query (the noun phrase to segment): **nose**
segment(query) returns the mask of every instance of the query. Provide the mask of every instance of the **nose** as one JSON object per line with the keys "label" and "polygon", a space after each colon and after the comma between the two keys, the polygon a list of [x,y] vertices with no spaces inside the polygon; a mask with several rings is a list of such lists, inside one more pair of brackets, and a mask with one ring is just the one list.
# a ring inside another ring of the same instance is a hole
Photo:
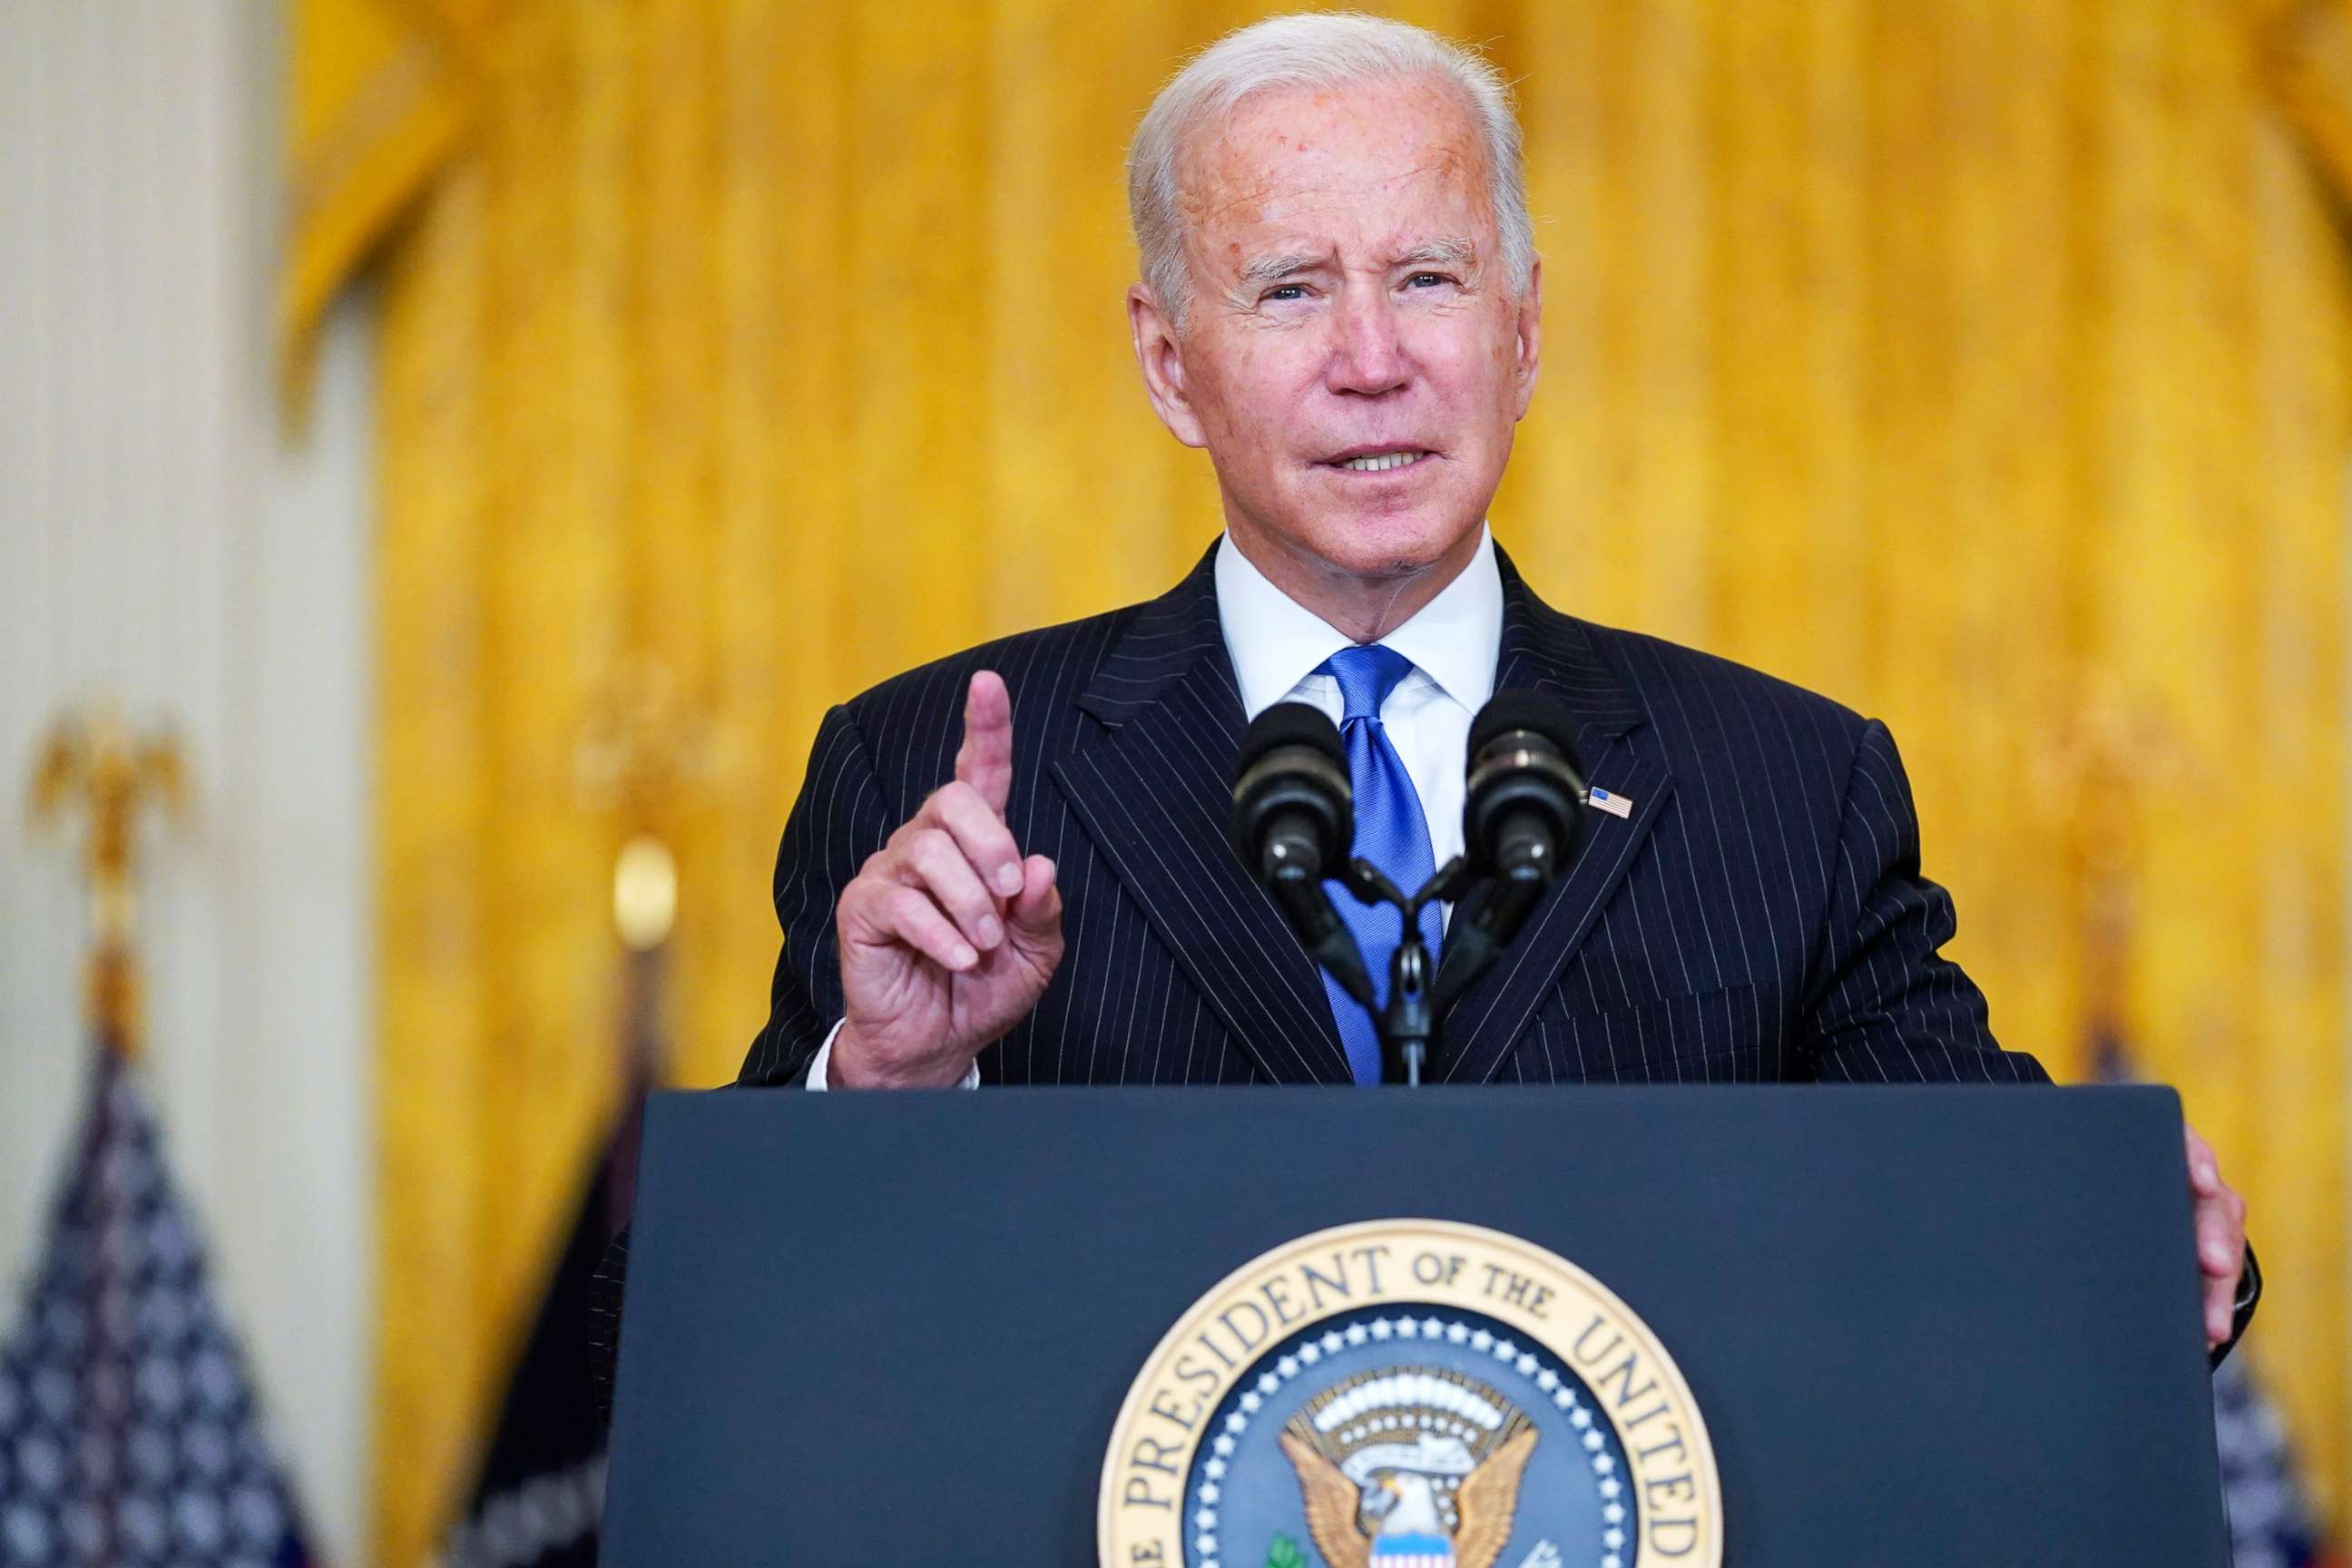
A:
{"label": "nose", "polygon": [[1391,298],[1383,288],[1351,287],[1343,290],[1332,321],[1335,333],[1326,376],[1327,389],[1336,393],[1374,396],[1401,388],[1409,378],[1409,368]]}

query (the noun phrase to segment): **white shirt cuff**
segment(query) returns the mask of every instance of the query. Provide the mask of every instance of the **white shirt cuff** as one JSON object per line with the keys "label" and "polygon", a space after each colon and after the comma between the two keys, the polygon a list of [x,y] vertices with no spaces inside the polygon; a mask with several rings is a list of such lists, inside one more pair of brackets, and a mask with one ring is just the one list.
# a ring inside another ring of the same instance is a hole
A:
{"label": "white shirt cuff", "polygon": [[[829,1088],[828,1074],[831,1052],[834,1041],[845,1019],[835,1024],[810,1065],[803,1086],[809,1091],[824,1091]],[[976,1059],[968,1068],[958,1088],[974,1090],[982,1085]]]}

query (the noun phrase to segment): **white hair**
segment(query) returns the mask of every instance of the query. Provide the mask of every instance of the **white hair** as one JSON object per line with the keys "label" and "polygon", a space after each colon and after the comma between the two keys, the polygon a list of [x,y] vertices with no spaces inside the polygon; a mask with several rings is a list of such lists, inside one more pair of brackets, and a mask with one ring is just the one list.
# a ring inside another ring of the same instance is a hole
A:
{"label": "white hair", "polygon": [[1436,77],[1463,93],[1480,127],[1487,167],[1489,202],[1513,291],[1526,289],[1536,256],[1524,179],[1522,137],[1508,84],[1492,64],[1469,49],[1416,26],[1352,12],[1278,16],[1234,31],[1195,54],[1160,91],[1138,127],[1129,149],[1127,166],[1131,220],[1146,284],[1181,332],[1189,313],[1191,285],[1186,268],[1179,202],[1179,167],[1192,138],[1256,93],[1283,88],[1333,89],[1396,77]]}

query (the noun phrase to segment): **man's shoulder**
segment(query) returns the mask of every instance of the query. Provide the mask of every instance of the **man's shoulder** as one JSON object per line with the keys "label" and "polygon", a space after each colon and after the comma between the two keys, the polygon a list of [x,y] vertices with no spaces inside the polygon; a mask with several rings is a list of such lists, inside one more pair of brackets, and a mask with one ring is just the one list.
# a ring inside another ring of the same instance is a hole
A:
{"label": "man's shoulder", "polygon": [[1003,679],[1012,700],[1016,733],[1048,710],[1061,710],[1089,688],[1106,658],[1153,603],[1148,601],[1065,622],[994,638],[911,668],[859,692],[843,705],[848,715],[868,737],[933,730],[944,722],[959,734],[966,689],[973,673],[992,670]]}
{"label": "man's shoulder", "polygon": [[1870,720],[1833,698],[1730,658],[1648,634],[1579,621],[1596,658],[1612,671],[1633,695],[1654,730],[1670,752],[1687,754],[1693,761],[1738,761],[1758,749],[1785,756],[1793,749],[1851,758],[1870,727]]}

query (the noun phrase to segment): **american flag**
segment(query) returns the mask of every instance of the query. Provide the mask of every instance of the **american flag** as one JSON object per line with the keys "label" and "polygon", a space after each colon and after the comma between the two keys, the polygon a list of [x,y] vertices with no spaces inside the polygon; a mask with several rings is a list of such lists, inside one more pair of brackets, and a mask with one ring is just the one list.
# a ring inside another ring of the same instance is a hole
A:
{"label": "american flag", "polygon": [[2321,1543],[2315,1513],[2304,1489],[2280,1415],[2253,1379],[2244,1354],[2234,1354],[2215,1372],[2213,1387],[2218,1444],[2231,1542],[2233,1568],[2313,1568],[2320,1562]]}
{"label": "american flag", "polygon": [[68,1160],[22,1317],[0,1346],[0,1563],[33,1568],[298,1568],[311,1562],[288,1485],[266,1438],[240,1349],[211,1293],[205,1255],[172,1180],[152,1112],[120,1052],[102,1041],[96,1049],[82,1127]]}
{"label": "american flag", "polygon": [[599,1548],[605,1469],[605,1423],[593,1373],[598,1299],[597,1270],[614,1231],[624,1221],[633,1182],[639,1097],[633,1094],[607,1153],[594,1174],[513,1372],[466,1515],[444,1544],[438,1568],[594,1568]]}

